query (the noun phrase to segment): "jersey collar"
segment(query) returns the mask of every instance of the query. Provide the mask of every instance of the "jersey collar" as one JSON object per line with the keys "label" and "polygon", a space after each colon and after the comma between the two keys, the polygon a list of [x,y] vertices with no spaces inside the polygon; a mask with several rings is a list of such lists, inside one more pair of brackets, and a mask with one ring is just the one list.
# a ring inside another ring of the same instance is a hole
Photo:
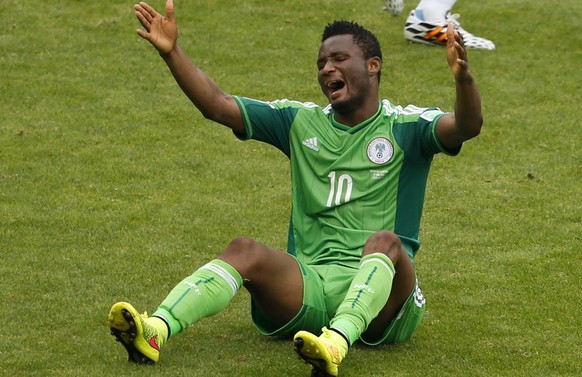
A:
{"label": "jersey collar", "polygon": [[330,123],[331,123],[333,127],[351,134],[354,134],[363,129],[375,120],[379,116],[382,107],[379,101],[378,109],[376,113],[372,116],[354,127],[350,127],[336,121],[334,116],[335,112],[332,107],[332,111],[329,114]]}

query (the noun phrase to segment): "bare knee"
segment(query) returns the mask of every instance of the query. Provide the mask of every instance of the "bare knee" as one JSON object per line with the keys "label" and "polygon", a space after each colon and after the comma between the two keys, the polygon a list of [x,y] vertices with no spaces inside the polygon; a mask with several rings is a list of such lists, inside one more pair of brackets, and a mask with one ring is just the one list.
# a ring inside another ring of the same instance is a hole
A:
{"label": "bare knee", "polygon": [[226,248],[223,253],[232,254],[251,252],[255,249],[258,242],[248,237],[235,237],[229,244]]}
{"label": "bare knee", "polygon": [[238,237],[233,239],[220,255],[218,257],[231,265],[240,273],[243,278],[249,278],[257,273],[257,271],[261,269],[262,264],[267,257],[268,249],[259,242],[247,237]]}
{"label": "bare knee", "polygon": [[366,242],[362,255],[366,255],[374,253],[382,253],[388,256],[395,265],[404,251],[399,237],[394,232],[386,230],[381,230],[371,235]]}
{"label": "bare knee", "polygon": [[233,239],[218,257],[232,265],[241,273],[249,268],[255,263],[259,253],[257,251],[259,243],[251,238],[245,237],[238,237]]}

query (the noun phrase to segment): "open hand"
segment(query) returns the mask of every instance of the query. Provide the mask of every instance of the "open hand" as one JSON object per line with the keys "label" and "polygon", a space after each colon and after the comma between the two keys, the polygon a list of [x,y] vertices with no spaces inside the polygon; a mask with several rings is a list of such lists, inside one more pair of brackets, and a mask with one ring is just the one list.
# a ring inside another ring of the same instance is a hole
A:
{"label": "open hand", "polygon": [[178,35],[178,30],[174,14],[174,9],[173,0],[167,0],[165,7],[166,16],[164,17],[144,1],[134,5],[135,12],[136,16],[145,30],[137,29],[137,34],[148,41],[162,54],[168,54],[175,48]]}
{"label": "open hand", "polygon": [[447,60],[455,79],[462,80],[468,72],[468,61],[467,52],[462,37],[455,28],[453,23],[449,23],[447,29]]}

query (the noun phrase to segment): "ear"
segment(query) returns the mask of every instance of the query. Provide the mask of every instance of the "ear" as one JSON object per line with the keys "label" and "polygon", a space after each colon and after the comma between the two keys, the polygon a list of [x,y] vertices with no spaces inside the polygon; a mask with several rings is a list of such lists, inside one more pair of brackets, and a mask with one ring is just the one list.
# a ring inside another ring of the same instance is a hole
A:
{"label": "ear", "polygon": [[376,76],[380,71],[382,67],[382,60],[378,57],[373,57],[369,59],[368,60],[368,71],[371,77],[372,76]]}

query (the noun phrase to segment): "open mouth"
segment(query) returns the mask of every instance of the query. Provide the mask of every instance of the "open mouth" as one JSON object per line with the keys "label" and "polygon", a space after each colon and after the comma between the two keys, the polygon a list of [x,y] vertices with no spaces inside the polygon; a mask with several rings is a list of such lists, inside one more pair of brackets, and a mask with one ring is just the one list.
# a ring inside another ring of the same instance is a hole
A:
{"label": "open mouth", "polygon": [[332,80],[327,83],[326,86],[330,94],[332,95],[338,92],[345,87],[345,83],[341,80]]}

